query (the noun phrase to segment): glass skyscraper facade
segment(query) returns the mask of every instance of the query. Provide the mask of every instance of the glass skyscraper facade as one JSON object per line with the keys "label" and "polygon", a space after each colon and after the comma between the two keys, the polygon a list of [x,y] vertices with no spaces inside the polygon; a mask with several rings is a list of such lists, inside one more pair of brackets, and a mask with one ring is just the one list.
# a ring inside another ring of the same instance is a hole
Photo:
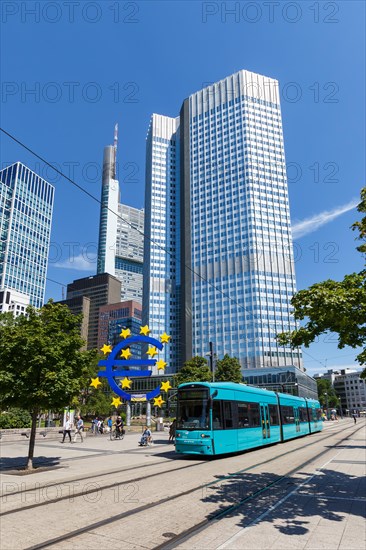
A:
{"label": "glass skyscraper facade", "polygon": [[[277,346],[276,333],[296,329],[290,299],[296,290],[284,147],[278,85],[276,80],[246,71],[239,72],[192,95],[183,103],[179,119],[175,119],[175,141],[181,145],[176,150],[175,193],[176,207],[180,204],[181,220],[173,235],[180,245],[176,250],[176,277],[179,281],[174,309],[160,294],[159,308],[154,308],[154,300],[158,297],[150,274],[149,294],[144,298],[149,306],[149,324],[171,317],[171,332],[179,325],[176,343],[176,362],[171,366],[178,370],[184,360],[196,355],[206,355],[211,341],[218,358],[227,354],[238,358],[243,368],[302,366],[301,351]],[[163,247],[169,251],[172,226],[164,208],[157,209],[160,199],[172,192],[172,167],[166,150],[158,162],[155,151],[153,123],[160,115],[154,115],[148,138],[146,216],[158,231],[150,236],[153,241],[164,236]],[[169,255],[159,250],[157,267],[165,280],[165,288],[174,282],[168,267]],[[154,257],[150,258],[147,243],[145,261],[154,266]],[[159,182],[149,174],[159,169]],[[150,244],[150,253],[157,245]]]}
{"label": "glass skyscraper facade", "polygon": [[172,372],[179,359],[181,348],[184,344],[181,339],[180,326],[180,210],[179,159],[179,118],[172,118],[154,114],[151,119],[147,137],[145,210],[145,229],[143,279],[144,288],[143,295],[143,324],[148,324],[152,335],[156,337],[165,332],[172,336],[174,344],[165,346],[159,357],[167,363],[166,373]]}
{"label": "glass skyscraper facade", "polygon": [[97,267],[97,274],[107,273],[117,277],[121,282],[121,301],[134,300],[142,302],[142,291],[143,287],[142,278],[144,215],[143,209],[139,209],[119,203],[120,190],[117,175],[117,154],[118,126],[115,125],[114,144],[104,148],[99,235]]}
{"label": "glass skyscraper facade", "polygon": [[29,296],[30,304],[39,309],[44,304],[44,298],[54,198],[54,187],[21,163],[18,162],[0,170],[0,289],[12,289]]}

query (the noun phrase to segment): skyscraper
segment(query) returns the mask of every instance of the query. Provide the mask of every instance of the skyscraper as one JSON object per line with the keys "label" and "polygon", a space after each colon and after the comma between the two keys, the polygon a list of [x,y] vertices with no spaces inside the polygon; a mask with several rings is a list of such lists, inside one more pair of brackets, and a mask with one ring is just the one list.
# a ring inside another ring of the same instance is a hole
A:
{"label": "skyscraper", "polygon": [[16,290],[25,295],[29,296],[30,304],[38,308],[43,305],[44,299],[54,198],[54,187],[20,162],[18,162],[0,170],[0,289]]}
{"label": "skyscraper", "polygon": [[[150,327],[167,325],[173,336],[171,354],[177,353],[171,368],[178,369],[184,360],[196,355],[206,355],[212,341],[218,358],[228,354],[239,359],[243,369],[292,365],[301,366],[301,351],[278,346],[275,336],[279,332],[293,330],[295,326],[290,300],[295,291],[295,280],[283,137],[278,85],[276,80],[243,70],[193,94],[183,102],[179,120],[153,115],[147,140],[146,219],[145,264],[146,273],[143,319]],[[149,237],[157,244],[149,244]]]}
{"label": "skyscraper", "polygon": [[103,171],[101,201],[97,270],[98,275],[105,272],[117,277],[121,282],[121,301],[132,300],[142,301],[142,276],[144,216],[144,210],[121,204],[119,200],[120,191],[117,176],[117,157],[118,125],[116,125],[114,135],[114,145],[105,147],[103,159]]}

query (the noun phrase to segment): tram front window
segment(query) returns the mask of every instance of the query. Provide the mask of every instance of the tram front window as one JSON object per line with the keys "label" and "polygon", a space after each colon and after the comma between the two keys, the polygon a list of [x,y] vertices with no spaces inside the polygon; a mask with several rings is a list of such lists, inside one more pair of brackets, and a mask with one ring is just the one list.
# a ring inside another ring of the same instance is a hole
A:
{"label": "tram front window", "polygon": [[209,429],[209,416],[208,395],[207,391],[197,390],[183,390],[178,393],[177,424],[177,429],[193,430],[198,429]]}

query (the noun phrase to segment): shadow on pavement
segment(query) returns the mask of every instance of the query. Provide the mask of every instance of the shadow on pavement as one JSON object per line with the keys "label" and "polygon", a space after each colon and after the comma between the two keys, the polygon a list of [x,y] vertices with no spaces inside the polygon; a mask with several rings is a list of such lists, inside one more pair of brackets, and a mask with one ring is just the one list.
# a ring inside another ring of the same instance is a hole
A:
{"label": "shadow on pavement", "polygon": [[[28,458],[26,457],[0,457],[0,471],[17,470],[22,470],[26,466]],[[35,468],[44,467],[52,467],[59,466],[61,457],[50,457],[38,456],[33,459],[33,465]]]}
{"label": "shadow on pavement", "polygon": [[[217,484],[202,488],[203,492],[202,502],[215,502],[219,505],[215,512],[209,514],[208,519],[219,519],[218,516],[225,513],[225,517],[238,517],[238,527],[246,527],[252,523],[273,523],[280,532],[287,535],[302,535],[308,532],[307,524],[311,522],[310,517],[315,516],[337,522],[342,522],[347,514],[366,518],[366,478],[359,476],[354,476],[325,469],[305,483],[303,477],[282,477],[272,473],[252,474],[247,473],[234,475],[228,479],[217,479]],[[298,490],[274,509],[270,510],[271,506],[277,505],[279,501],[290,494],[297,486]]]}

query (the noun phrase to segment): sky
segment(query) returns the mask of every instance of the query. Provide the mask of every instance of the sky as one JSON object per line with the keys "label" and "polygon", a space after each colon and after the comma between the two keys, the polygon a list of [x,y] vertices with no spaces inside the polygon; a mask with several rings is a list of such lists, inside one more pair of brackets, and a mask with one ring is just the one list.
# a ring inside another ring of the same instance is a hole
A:
{"label": "sky", "polygon": [[[356,250],[355,233],[350,230],[351,224],[360,217],[356,210],[361,188],[364,184],[365,154],[365,34],[365,3],[361,1],[257,1],[232,2],[168,1],[37,1],[17,2],[4,0],[0,5],[1,27],[1,126],[18,140],[78,183],[99,200],[100,196],[103,147],[112,143],[114,124],[119,123],[118,168],[122,202],[141,209],[144,204],[145,141],[151,113],[177,116],[184,99],[204,86],[243,69],[279,79],[298,290],[328,278],[340,280],[345,274],[363,269],[363,259]],[[0,134],[0,167],[19,160],[56,186],[46,298],[62,299],[62,284],[95,273],[99,222],[99,205],[6,135]],[[304,364],[310,374],[332,368],[357,367],[355,350],[337,348],[335,335],[325,335],[304,352]]]}

